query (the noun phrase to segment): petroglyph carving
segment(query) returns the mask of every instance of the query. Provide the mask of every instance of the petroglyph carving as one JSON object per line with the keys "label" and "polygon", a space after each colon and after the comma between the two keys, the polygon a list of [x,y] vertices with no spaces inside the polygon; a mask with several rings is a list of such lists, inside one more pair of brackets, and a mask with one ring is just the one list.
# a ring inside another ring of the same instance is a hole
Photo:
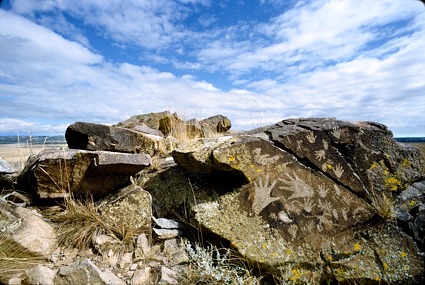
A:
{"label": "petroglyph carving", "polygon": [[322,142],[325,150],[328,150],[329,145],[327,141],[323,139]]}
{"label": "petroglyph carving", "polygon": [[338,220],[339,216],[338,217],[338,213],[336,209],[333,209],[332,212],[333,215],[336,220]]}
{"label": "petroglyph carving", "polygon": [[304,198],[304,200],[302,206],[305,212],[310,213],[315,205],[312,200],[311,198]]}
{"label": "petroglyph carving", "polygon": [[269,154],[265,154],[261,155],[261,148],[256,148],[258,149],[253,150],[254,156],[254,161],[264,166],[272,164],[276,162],[279,158],[279,156],[277,155],[272,157],[271,158]]}
{"label": "petroglyph carving", "polygon": [[313,220],[311,220],[307,222],[305,226],[305,228],[307,231],[308,232],[314,231],[312,230],[315,228],[316,224]]}
{"label": "petroglyph carving", "polygon": [[327,210],[328,211],[324,211],[322,215],[318,216],[317,215],[318,223],[316,227],[319,232],[323,231],[324,229],[323,225],[331,225],[333,224],[332,220],[330,220],[332,213],[331,215],[331,211]]}
{"label": "petroglyph carving", "polygon": [[341,210],[342,214],[342,215],[345,221],[348,221],[348,215],[347,217],[348,209],[346,208],[344,208]]}
{"label": "petroglyph carving", "polygon": [[334,184],[334,186],[335,192],[338,197],[341,195],[341,191],[338,186],[339,185]]}
{"label": "petroglyph carving", "polygon": [[320,151],[315,151],[316,160],[317,158],[319,161],[323,159],[325,159],[325,154],[326,156],[325,150],[318,150]]}
{"label": "petroglyph carving", "polygon": [[331,133],[333,136],[339,140],[341,136],[342,130],[340,128],[336,127],[334,127]]}
{"label": "petroglyph carving", "polygon": [[290,191],[293,193],[289,198],[290,199],[301,198],[309,198],[314,196],[314,191],[311,187],[311,186],[299,178],[295,172],[293,172],[293,176],[291,176],[287,173],[285,173],[288,179],[279,178],[279,179],[284,185],[279,187],[279,189]]}
{"label": "petroglyph carving", "polygon": [[326,172],[327,170],[327,163],[326,162],[322,164],[321,168],[323,172]]}
{"label": "petroglyph carving", "polygon": [[318,136],[314,135],[313,131],[308,131],[306,136],[307,140],[311,143],[315,143],[316,139],[316,137]]}
{"label": "petroglyph carving", "polygon": [[301,145],[302,141],[301,140],[297,140],[297,149],[296,147],[297,151],[301,150]]}
{"label": "petroglyph carving", "polygon": [[332,169],[337,178],[341,178],[342,174],[343,174],[344,170],[340,164],[339,163],[334,167]]}
{"label": "petroglyph carving", "polygon": [[288,231],[291,235],[293,240],[294,239],[297,237],[298,227],[297,225],[293,224],[289,226]]}
{"label": "petroglyph carving", "polygon": [[260,177],[258,178],[258,182],[254,180],[254,189],[255,187],[254,197],[252,205],[252,210],[253,208],[254,213],[258,214],[268,205],[273,202],[280,199],[278,198],[280,197],[272,197],[270,196],[271,192],[276,184],[276,181],[271,182],[271,184],[269,184],[269,177],[267,174],[264,180]]}
{"label": "petroglyph carving", "polygon": [[321,198],[325,198],[329,190],[328,188],[327,188],[323,185],[319,185],[319,188],[318,193]]}

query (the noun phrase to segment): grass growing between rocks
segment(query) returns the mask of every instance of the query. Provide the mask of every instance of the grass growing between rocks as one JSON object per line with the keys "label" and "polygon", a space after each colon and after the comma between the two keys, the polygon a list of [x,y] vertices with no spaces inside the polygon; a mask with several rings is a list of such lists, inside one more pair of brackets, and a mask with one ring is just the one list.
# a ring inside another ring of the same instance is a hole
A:
{"label": "grass growing between rocks", "polygon": [[7,279],[16,274],[31,268],[36,265],[45,262],[45,259],[30,252],[18,244],[13,240],[9,237],[3,234],[0,234],[0,281],[1,283],[3,278]]}
{"label": "grass growing between rocks", "polygon": [[94,243],[99,236],[108,236],[109,238],[104,243],[100,242],[100,244],[113,245],[115,252],[123,252],[133,245],[134,238],[140,233],[140,231],[128,225],[120,224],[101,214],[98,207],[91,198],[84,201],[75,200],[71,197],[65,199],[63,206],[64,210],[49,217],[57,226],[59,244],[80,249],[85,249],[94,247]]}

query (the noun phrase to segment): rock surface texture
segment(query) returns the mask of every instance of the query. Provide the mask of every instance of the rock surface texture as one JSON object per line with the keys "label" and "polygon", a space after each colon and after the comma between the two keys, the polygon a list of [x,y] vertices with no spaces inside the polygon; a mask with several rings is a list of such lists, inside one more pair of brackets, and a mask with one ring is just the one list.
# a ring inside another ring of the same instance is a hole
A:
{"label": "rock surface texture", "polygon": [[397,218],[393,203],[405,190],[407,186],[423,178],[424,159],[417,149],[401,145],[395,142],[390,131],[383,125],[369,122],[351,123],[328,119],[300,119],[283,121],[275,125],[255,130],[240,136],[198,141],[181,147],[172,153],[177,164],[196,174],[217,175],[226,174],[223,179],[229,179],[229,174],[244,179],[245,184],[208,201],[197,203],[193,208],[196,219],[206,228],[226,239],[246,258],[270,269],[285,271],[287,281],[305,282],[309,280],[317,282],[326,278],[338,281],[360,280],[364,282],[385,281],[391,283],[411,282],[424,273],[424,261],[414,240],[393,223],[388,222]]}
{"label": "rock surface texture", "polygon": [[29,190],[39,198],[61,198],[66,197],[72,194],[76,196],[85,196],[90,195],[96,198],[104,197],[126,181],[130,177],[149,165],[151,161],[150,155],[144,154],[138,154],[118,153],[102,151],[68,150],[63,150],[45,149],[37,155],[30,158],[25,168],[20,175],[17,182],[23,187]]}
{"label": "rock surface texture", "polygon": [[182,121],[176,114],[162,112],[136,116],[114,126],[75,122],[68,128],[66,137],[70,149],[44,151],[30,158],[21,173],[3,174],[9,171],[0,163],[0,183],[0,217],[0,284],[314,284],[425,284],[425,159],[417,148],[395,142],[391,133],[384,125],[371,122],[347,122],[329,118],[284,120],[276,124],[246,132],[229,134],[230,120],[220,115],[201,120]]}

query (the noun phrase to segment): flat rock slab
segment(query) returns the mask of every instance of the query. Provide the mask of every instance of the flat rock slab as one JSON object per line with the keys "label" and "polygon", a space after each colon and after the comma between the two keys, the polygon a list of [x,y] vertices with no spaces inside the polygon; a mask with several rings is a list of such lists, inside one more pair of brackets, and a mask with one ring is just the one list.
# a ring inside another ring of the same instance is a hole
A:
{"label": "flat rock slab", "polygon": [[150,165],[151,157],[146,154],[132,154],[101,151],[69,150],[49,150],[45,149],[37,155],[30,158],[26,166],[18,178],[19,185],[24,189],[33,193],[39,198],[63,198],[70,195],[79,196],[85,196],[90,195],[95,199],[104,197],[141,170]]}
{"label": "flat rock slab", "polygon": [[77,149],[97,151],[106,151],[130,153],[146,153],[153,155],[158,148],[159,143],[163,140],[163,136],[154,135],[150,133],[145,133],[120,127],[109,126],[100,124],[81,122],[77,122],[67,127],[65,135],[68,146],[71,149]]}

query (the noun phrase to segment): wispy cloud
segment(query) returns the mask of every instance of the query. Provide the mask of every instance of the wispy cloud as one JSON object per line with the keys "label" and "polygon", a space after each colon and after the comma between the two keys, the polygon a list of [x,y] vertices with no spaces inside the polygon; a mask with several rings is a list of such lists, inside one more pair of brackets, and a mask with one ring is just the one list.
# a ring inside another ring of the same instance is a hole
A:
{"label": "wispy cloud", "polygon": [[[177,111],[189,117],[204,117],[220,113],[229,116],[236,127],[245,129],[275,122],[286,117],[334,117],[350,120],[375,120],[386,124],[399,135],[425,134],[425,84],[421,76],[425,67],[425,10],[419,1],[386,0],[374,1],[290,1],[260,0],[255,2],[260,13],[275,9],[271,18],[230,20],[224,25],[218,11],[209,12],[210,7],[218,7],[223,3],[229,8],[230,2],[217,2],[207,0],[143,1],[88,0],[64,1],[49,0],[41,1],[12,0],[11,11],[0,10],[0,133],[21,128],[50,129],[54,132],[70,123],[83,120],[106,123],[114,123],[135,114],[167,110]],[[102,44],[96,44],[92,37],[112,42],[115,46],[106,52],[101,50]],[[121,53],[136,60],[112,58],[109,53]]]}

